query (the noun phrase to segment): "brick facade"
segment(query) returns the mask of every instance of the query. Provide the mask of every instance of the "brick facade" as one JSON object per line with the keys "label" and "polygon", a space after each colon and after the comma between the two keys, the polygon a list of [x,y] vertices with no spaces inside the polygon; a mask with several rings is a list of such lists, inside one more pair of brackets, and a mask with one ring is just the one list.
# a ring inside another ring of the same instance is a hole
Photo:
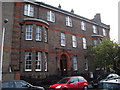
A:
{"label": "brick facade", "polygon": [[[10,10],[13,14],[11,22],[13,22],[13,23],[10,27],[14,28],[8,32],[10,32],[8,36],[11,37],[11,44],[9,47],[11,48],[10,57],[5,58],[9,58],[11,63],[8,64],[12,67],[12,71],[20,70],[20,75],[22,76],[35,78],[44,78],[48,76],[55,75],[67,74],[69,75],[85,73],[88,73],[93,71],[91,64],[91,61],[87,54],[87,49],[83,49],[83,38],[85,38],[87,47],[91,45],[93,45],[93,39],[102,40],[104,37],[109,38],[109,33],[110,27],[100,22],[96,22],[95,19],[91,20],[88,19],[75,14],[73,12],[69,12],[43,3],[25,2],[17,2],[12,4],[14,4],[13,10]],[[33,16],[24,15],[24,9],[25,4],[31,5],[34,7],[34,11]],[[40,71],[36,71],[36,66],[38,63],[36,65],[36,54],[37,52],[41,52],[41,67]],[[27,25],[32,25],[32,39],[30,40],[26,40],[26,29]],[[25,57],[26,53],[26,52],[30,52],[32,55],[28,57],[32,60],[28,62],[30,67],[30,71],[26,71],[26,64],[27,62]],[[53,22],[47,20],[47,12],[49,11],[54,12],[55,17],[55,21]],[[36,30],[37,26],[41,26],[41,40],[39,41],[36,40]],[[70,17],[72,21],[72,26],[66,26],[66,16]],[[61,33],[65,33],[65,46],[61,46]],[[77,47],[73,47],[72,43],[73,43],[72,39],[72,35],[76,36]],[[77,58],[77,70],[74,70],[74,65],[76,65],[73,61],[74,56],[78,57]],[[81,24],[82,20],[84,22],[86,26],[86,30],[81,30]],[[97,33],[93,33],[93,29],[92,27],[94,24],[97,28]],[[87,57],[88,68],[86,71],[85,68],[86,59]],[[105,37],[104,35],[103,37],[103,28],[107,32]],[[24,22],[24,25],[21,27],[18,23]],[[47,37],[45,37],[45,29],[47,29]],[[20,43],[20,32],[22,38]],[[47,42],[46,43],[45,38],[47,38]],[[20,31],[21,29],[22,28],[22,32]],[[21,56],[21,61],[20,58],[20,54]],[[8,44],[4,45],[7,46],[7,45]],[[47,55],[47,57],[44,56]],[[20,45],[21,42],[21,47]],[[63,59],[62,57],[63,54]],[[62,61],[65,60],[67,61]]]}

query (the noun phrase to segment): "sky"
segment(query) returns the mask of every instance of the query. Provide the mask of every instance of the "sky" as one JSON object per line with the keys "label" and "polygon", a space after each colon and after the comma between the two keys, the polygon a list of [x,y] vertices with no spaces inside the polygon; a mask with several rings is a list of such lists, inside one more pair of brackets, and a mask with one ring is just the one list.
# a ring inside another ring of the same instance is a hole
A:
{"label": "sky", "polygon": [[58,7],[60,3],[61,7],[61,9],[68,11],[71,11],[72,8],[74,11],[74,13],[89,19],[93,19],[95,14],[98,13],[102,14],[101,15],[101,19],[102,23],[104,23],[108,25],[110,25],[110,36],[111,40],[115,41],[116,43],[118,40],[118,3],[120,0],[35,0],[38,1],[43,2],[50,5],[57,7]]}

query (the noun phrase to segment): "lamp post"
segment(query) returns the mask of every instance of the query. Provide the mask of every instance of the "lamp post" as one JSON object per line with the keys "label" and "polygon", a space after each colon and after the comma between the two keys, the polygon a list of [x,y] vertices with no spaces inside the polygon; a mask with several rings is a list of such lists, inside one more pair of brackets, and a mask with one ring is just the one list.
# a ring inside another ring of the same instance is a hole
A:
{"label": "lamp post", "polygon": [[[5,27],[3,25],[2,32],[2,38],[1,45],[1,49],[0,62],[0,84],[1,84],[2,78],[2,67],[3,55],[3,51],[4,41],[5,31]],[[8,19],[5,19],[4,22],[5,25],[8,21]],[[1,89],[1,85],[0,86]]]}

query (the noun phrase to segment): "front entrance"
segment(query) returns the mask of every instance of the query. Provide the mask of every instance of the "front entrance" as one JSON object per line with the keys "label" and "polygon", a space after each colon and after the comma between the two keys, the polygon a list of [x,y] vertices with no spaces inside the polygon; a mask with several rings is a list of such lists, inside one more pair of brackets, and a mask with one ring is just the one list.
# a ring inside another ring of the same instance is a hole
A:
{"label": "front entrance", "polygon": [[60,66],[61,74],[63,75],[67,75],[67,56],[64,54],[62,54],[60,58]]}

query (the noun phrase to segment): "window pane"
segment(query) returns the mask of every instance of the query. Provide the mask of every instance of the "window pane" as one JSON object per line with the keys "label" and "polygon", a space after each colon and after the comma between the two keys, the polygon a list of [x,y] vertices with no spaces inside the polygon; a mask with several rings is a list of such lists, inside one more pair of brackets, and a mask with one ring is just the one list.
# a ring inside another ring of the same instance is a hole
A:
{"label": "window pane", "polygon": [[50,21],[50,11],[48,11],[47,14],[47,20]]}
{"label": "window pane", "polygon": [[48,29],[44,27],[44,42],[48,42]]}
{"label": "window pane", "polygon": [[42,40],[41,35],[41,26],[36,26],[36,40],[41,41]]}
{"label": "window pane", "polygon": [[51,16],[53,16],[51,18],[52,22],[55,22],[55,13],[53,11]]}
{"label": "window pane", "polygon": [[44,60],[45,58],[44,65],[45,71],[48,71],[47,64],[48,54],[46,53],[44,53]]}
{"label": "window pane", "polygon": [[88,60],[86,56],[85,59],[85,70],[88,70]]}
{"label": "window pane", "polygon": [[66,24],[68,27],[68,15],[66,18]]}
{"label": "window pane", "polygon": [[28,4],[25,4],[24,7],[24,15],[28,15]]}
{"label": "window pane", "polygon": [[72,26],[72,20],[69,16],[69,26]]}
{"label": "window pane", "polygon": [[41,52],[36,52],[36,63],[35,61],[36,67],[36,71],[41,71],[41,64],[42,66],[41,62],[42,60],[41,56]]}

